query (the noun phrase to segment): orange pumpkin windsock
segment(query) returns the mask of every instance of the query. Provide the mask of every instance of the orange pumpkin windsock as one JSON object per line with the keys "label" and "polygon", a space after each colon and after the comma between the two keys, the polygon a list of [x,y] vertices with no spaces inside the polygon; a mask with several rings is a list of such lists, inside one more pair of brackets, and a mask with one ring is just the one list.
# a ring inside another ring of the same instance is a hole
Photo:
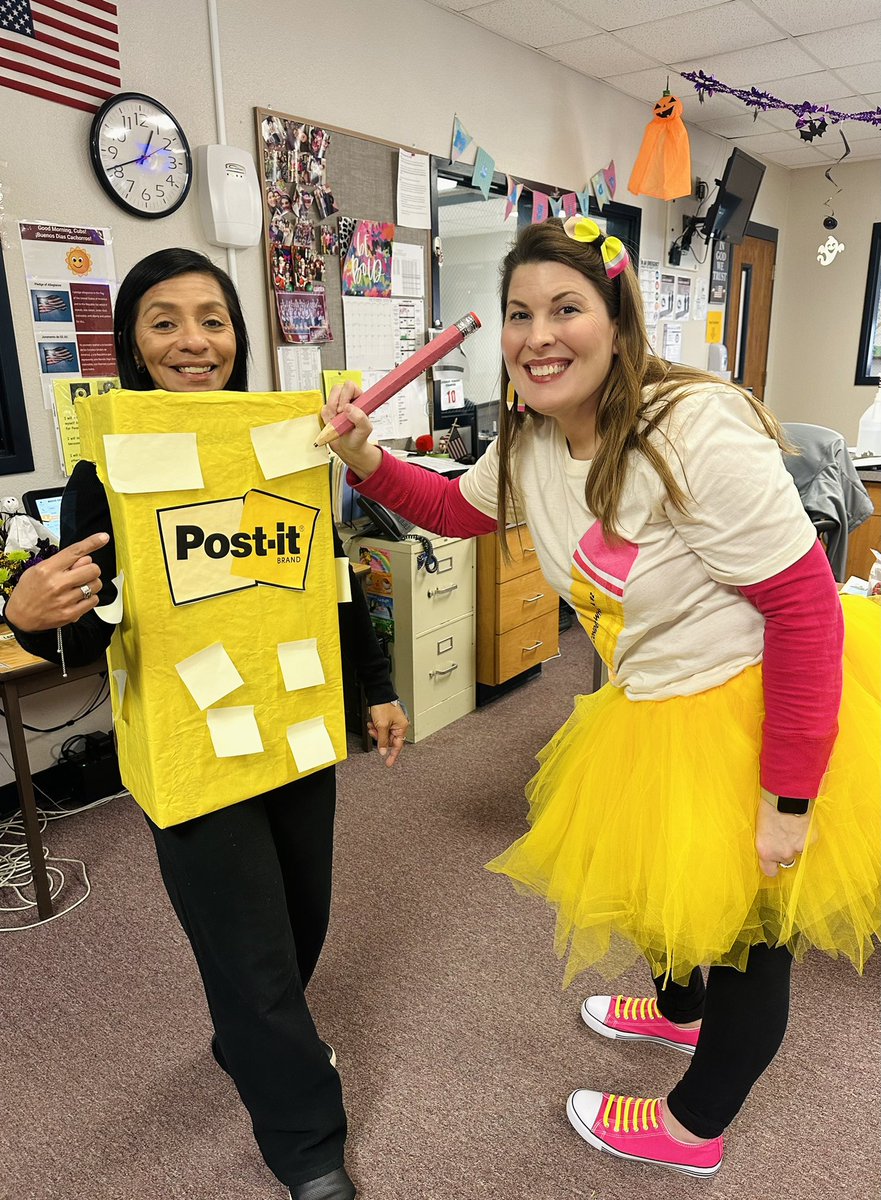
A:
{"label": "orange pumpkin windsock", "polygon": [[687,131],[682,119],[682,102],[666,91],[653,108],[653,119],[647,125],[642,144],[628,184],[629,191],[636,195],[642,194],[665,200],[670,200],[690,195],[692,191],[690,148]]}

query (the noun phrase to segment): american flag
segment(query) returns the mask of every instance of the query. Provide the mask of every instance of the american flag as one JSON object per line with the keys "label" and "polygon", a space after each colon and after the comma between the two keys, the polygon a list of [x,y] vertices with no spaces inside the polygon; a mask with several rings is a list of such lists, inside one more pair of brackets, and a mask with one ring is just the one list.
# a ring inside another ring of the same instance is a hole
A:
{"label": "american flag", "polygon": [[116,3],[105,0],[0,0],[0,85],[88,112],[95,112],[105,100],[120,90],[121,83]]}
{"label": "american flag", "polygon": [[447,452],[453,460],[460,462],[470,457],[458,427],[457,420],[444,438],[446,445]]}

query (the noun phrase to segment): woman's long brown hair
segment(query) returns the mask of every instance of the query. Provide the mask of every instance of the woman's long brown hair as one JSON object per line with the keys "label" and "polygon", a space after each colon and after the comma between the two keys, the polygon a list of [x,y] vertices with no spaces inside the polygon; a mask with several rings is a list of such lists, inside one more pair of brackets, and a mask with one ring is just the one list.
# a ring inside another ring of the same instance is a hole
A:
{"label": "woman's long brown hair", "polygon": [[[608,279],[597,243],[576,242],[565,233],[561,220],[554,219],[524,228],[501,264],[501,308],[504,322],[512,273],[522,265],[554,261],[578,271],[599,291],[610,318],[618,323],[617,353],[596,410],[596,432],[598,447],[586,479],[585,498],[589,509],[601,522],[608,538],[618,537],[617,517],[630,451],[642,454],[657,472],[674,506],[685,513],[688,499],[663,456],[649,439],[649,434],[662,427],[674,406],[697,384],[720,384],[718,377],[689,366],[672,364],[656,356],[651,349],[644,320],[641,290],[632,262],[615,279]],[[520,521],[512,472],[512,454],[527,423],[546,419],[538,414],[507,407],[508,373],[502,362],[499,419],[499,494],[497,515],[501,531],[513,512]],[[777,419],[748,392],[743,392],[768,434],[784,449],[790,449]]]}

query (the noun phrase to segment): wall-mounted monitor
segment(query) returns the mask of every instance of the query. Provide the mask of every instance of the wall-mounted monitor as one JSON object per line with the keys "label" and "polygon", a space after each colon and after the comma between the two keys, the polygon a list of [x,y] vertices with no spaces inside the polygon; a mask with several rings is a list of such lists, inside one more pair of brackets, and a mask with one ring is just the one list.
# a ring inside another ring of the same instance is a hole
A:
{"label": "wall-mounted monitor", "polygon": [[736,146],[727,162],[716,199],[709,209],[703,224],[703,231],[706,239],[724,240],[733,244],[740,244],[743,240],[765,170],[765,165],[747,154]]}

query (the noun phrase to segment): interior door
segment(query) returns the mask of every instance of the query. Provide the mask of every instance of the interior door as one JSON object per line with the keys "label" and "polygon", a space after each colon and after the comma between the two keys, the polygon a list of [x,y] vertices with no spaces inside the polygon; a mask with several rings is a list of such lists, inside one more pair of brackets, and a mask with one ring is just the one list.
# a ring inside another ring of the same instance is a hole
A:
{"label": "interior door", "polygon": [[726,322],[726,342],[729,352],[729,366],[733,381],[751,390],[758,399],[763,400],[767,373],[767,360],[776,253],[776,230],[767,230],[774,238],[748,235],[740,245],[732,247],[729,275],[729,289]]}

